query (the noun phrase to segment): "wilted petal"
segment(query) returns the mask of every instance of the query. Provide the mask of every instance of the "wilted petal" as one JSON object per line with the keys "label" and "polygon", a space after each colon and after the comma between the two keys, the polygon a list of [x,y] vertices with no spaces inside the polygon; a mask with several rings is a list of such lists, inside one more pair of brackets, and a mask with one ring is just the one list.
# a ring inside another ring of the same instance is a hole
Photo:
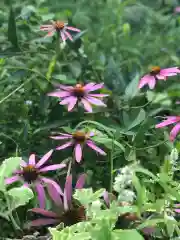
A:
{"label": "wilted petal", "polygon": [[6,178],[5,180],[5,184],[10,184],[21,180],[21,177],[19,176],[12,176],[14,177]]}
{"label": "wilted petal", "polygon": [[90,140],[89,139],[86,143],[88,146],[94,150],[102,155],[106,155],[106,154],[103,150],[98,147]]}
{"label": "wilted petal", "polygon": [[73,27],[67,26],[66,25],[65,29],[68,29],[72,31],[81,32],[81,30]]}
{"label": "wilted petal", "polygon": [[29,227],[33,227],[44,226],[51,225],[59,222],[59,220],[57,219],[52,219],[48,218],[50,219],[43,218],[45,219],[41,218],[43,219],[39,219],[29,222],[28,225]]}
{"label": "wilted petal", "polygon": [[180,130],[180,123],[179,123],[175,126],[174,126],[170,133],[170,140],[173,141],[174,141],[176,137]]}
{"label": "wilted petal", "polygon": [[56,150],[61,150],[69,147],[73,145],[73,142],[71,141],[69,142],[67,142],[67,143],[56,148]]}
{"label": "wilted petal", "polygon": [[161,128],[169,125],[177,122],[180,121],[180,117],[174,116],[169,116],[171,117],[167,117],[167,119],[160,123],[155,126],[157,128]]}
{"label": "wilted petal", "polygon": [[31,154],[29,158],[29,164],[31,165],[35,165],[36,164],[35,161],[35,154]]}
{"label": "wilted petal", "polygon": [[73,40],[73,39],[71,35],[68,31],[64,30],[64,32],[65,36],[67,36],[72,42]]}
{"label": "wilted petal", "polygon": [[41,167],[51,156],[53,152],[53,150],[50,150],[49,152],[44,155],[36,165],[37,168]]}
{"label": "wilted petal", "polygon": [[40,208],[45,208],[45,193],[44,188],[40,182],[37,182],[36,185],[35,185],[38,197]]}
{"label": "wilted petal", "polygon": [[86,174],[81,174],[78,178],[77,183],[76,181],[75,189],[82,189],[85,183]]}
{"label": "wilted petal", "polygon": [[56,218],[59,216],[57,214],[51,211],[40,208],[35,208],[31,209],[28,211],[43,215],[44,216]]}
{"label": "wilted petal", "polygon": [[53,164],[55,165],[51,165],[43,168],[38,171],[40,172],[45,172],[59,169],[66,167],[66,164]]}
{"label": "wilted petal", "polygon": [[70,176],[67,176],[65,184],[64,193],[64,209],[67,210],[68,210],[71,205],[72,197],[72,175],[68,175]]}
{"label": "wilted petal", "polygon": [[89,88],[88,92],[94,91],[100,89],[104,87],[104,83],[98,83],[100,84],[95,84],[95,85]]}
{"label": "wilted petal", "polygon": [[50,31],[54,30],[54,29],[53,25],[42,25],[41,27],[40,25],[40,30],[43,31]]}
{"label": "wilted petal", "polygon": [[55,181],[45,177],[41,177],[41,180],[47,184],[48,185],[49,184],[53,186],[60,195],[63,195],[63,192],[61,188]]}
{"label": "wilted petal", "polygon": [[47,190],[49,195],[54,202],[57,206],[63,209],[63,205],[61,197],[59,193],[56,189],[52,184],[47,184]]}
{"label": "wilted petal", "polygon": [[76,144],[75,147],[74,152],[75,150],[75,158],[78,163],[81,161],[82,157],[82,149],[80,144]]}
{"label": "wilted petal", "polygon": [[48,96],[52,96],[62,98],[67,97],[71,95],[71,93],[67,91],[59,91],[55,92],[52,92],[47,94]]}
{"label": "wilted petal", "polygon": [[105,104],[100,100],[93,97],[88,96],[87,98],[86,96],[86,100],[92,104],[99,106],[106,106],[106,104]]}
{"label": "wilted petal", "polygon": [[83,103],[85,110],[92,113],[92,108],[89,102],[83,98],[81,100],[82,104]]}

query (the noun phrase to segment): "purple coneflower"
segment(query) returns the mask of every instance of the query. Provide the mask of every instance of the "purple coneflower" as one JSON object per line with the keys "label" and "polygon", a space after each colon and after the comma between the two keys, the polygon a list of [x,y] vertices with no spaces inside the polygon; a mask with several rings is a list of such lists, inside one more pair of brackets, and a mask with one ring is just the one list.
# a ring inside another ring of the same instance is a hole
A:
{"label": "purple coneflower", "polygon": [[94,132],[86,133],[82,131],[77,131],[72,134],[68,134],[60,133],[60,136],[51,136],[52,139],[59,140],[69,139],[70,141],[67,142],[67,143],[56,148],[56,150],[60,150],[73,146],[74,148],[74,152],[76,161],[79,163],[82,159],[82,152],[84,145],[90,146],[89,147],[97,152],[102,155],[106,155],[106,154],[103,150],[96,146],[92,140],[91,139],[92,136],[94,136]]}
{"label": "purple coneflower", "polygon": [[46,31],[49,33],[45,36],[51,37],[50,36],[54,35],[55,32],[59,32],[63,41],[66,41],[66,39],[71,39],[69,40],[73,41],[72,35],[68,32],[68,30],[77,32],[81,32],[81,30],[73,27],[68,26],[68,23],[66,23],[62,21],[51,21],[52,23],[53,24],[45,25],[40,26],[40,30],[42,31]]}
{"label": "purple coneflower", "polygon": [[[39,208],[34,208],[29,211],[42,215],[44,217],[49,217],[47,218],[41,218],[30,222],[29,226],[33,227],[38,226],[42,226],[56,224],[62,222],[67,226],[69,226],[81,221],[85,221],[86,217],[85,210],[83,206],[74,206],[73,202],[72,201],[72,191],[73,193],[72,186],[72,175],[69,175],[66,179],[63,197],[62,198],[53,186],[49,186],[49,192],[51,196],[57,207],[57,212],[49,211]],[[82,189],[84,185],[85,181],[85,174],[81,174],[78,179],[76,183],[75,189]]]}
{"label": "purple coneflower", "polygon": [[177,123],[172,129],[170,133],[170,140],[173,141],[174,141],[176,137],[180,130],[180,116],[170,116],[168,117],[167,118],[167,119],[160,123],[155,126],[157,128],[162,128],[169,125]]}
{"label": "purple coneflower", "polygon": [[154,66],[156,67],[152,67],[150,73],[144,76],[140,79],[139,86],[137,87],[141,88],[145,86],[146,85],[148,85],[150,89],[154,89],[155,85],[157,80],[166,80],[168,76],[173,76],[177,75],[180,71],[178,67],[174,67],[163,69],[162,69],[158,66]]}
{"label": "purple coneflower", "polygon": [[53,152],[53,150],[51,150],[43,156],[36,164],[35,159],[35,154],[31,154],[29,158],[29,162],[27,164],[26,162],[22,160],[21,165],[21,169],[15,172],[14,176],[9,178],[6,178],[5,181],[6,184],[10,184],[18,181],[22,181],[24,182],[24,186],[28,187],[32,185],[33,186],[34,186],[37,192],[40,205],[41,209],[45,207],[45,197],[44,184],[47,185],[47,190],[52,185],[56,190],[59,194],[63,194],[63,193],[59,185],[53,180],[49,178],[44,177],[40,174],[50,171],[63,168],[67,165],[65,164],[56,164],[48,166],[42,167],[51,156]]}
{"label": "purple coneflower", "polygon": [[97,84],[95,83],[89,83],[84,85],[82,84],[76,84],[75,86],[71,86],[57,85],[58,89],[54,92],[48,94],[49,96],[53,96],[58,97],[62,99],[60,102],[61,105],[68,105],[68,111],[70,111],[74,108],[77,103],[82,103],[86,111],[91,112],[92,112],[92,105],[103,106],[107,106],[98,98],[102,98],[108,96],[107,94],[93,94],[90,92],[103,88],[104,84],[104,83]]}

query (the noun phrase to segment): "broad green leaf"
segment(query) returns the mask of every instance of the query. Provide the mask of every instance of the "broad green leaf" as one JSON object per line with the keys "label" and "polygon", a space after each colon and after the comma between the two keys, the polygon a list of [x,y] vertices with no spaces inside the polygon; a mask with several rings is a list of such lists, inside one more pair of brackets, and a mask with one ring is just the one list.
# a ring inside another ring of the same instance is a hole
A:
{"label": "broad green leaf", "polygon": [[117,239],[122,240],[120,239],[125,240],[144,240],[144,239],[140,233],[138,233],[138,231],[134,229],[128,230],[123,230],[117,229],[119,230],[114,230],[113,233],[113,238],[111,239],[115,239],[119,240]]}
{"label": "broad green leaf", "polygon": [[125,90],[125,96],[127,99],[131,99],[136,96],[137,93],[139,92],[138,85],[140,77],[138,73],[134,78],[128,85]]}
{"label": "broad green leaf", "polygon": [[73,61],[75,62],[71,62],[69,65],[69,67],[74,77],[77,78],[80,76],[82,69],[81,68],[81,64],[77,61]]}
{"label": "broad green leaf", "polygon": [[135,119],[131,122],[127,128],[127,130],[129,130],[137,126],[142,122],[145,120],[146,114],[144,110],[142,109],[141,108]]}
{"label": "broad green leaf", "polygon": [[112,139],[110,139],[106,137],[100,137],[97,136],[93,137],[93,139],[94,141],[105,145],[108,149],[112,149],[113,145],[117,146],[119,148],[123,151],[125,151],[125,149],[123,145],[117,141]]}
{"label": "broad green leaf", "polygon": [[8,195],[12,197],[11,208],[12,210],[18,208],[19,206],[23,206],[27,204],[34,196],[34,195],[31,189],[26,187],[22,187],[24,186],[21,187],[13,188],[8,191]]}
{"label": "broad green leaf", "polygon": [[12,44],[15,48],[19,49],[18,42],[17,34],[16,29],[16,22],[13,8],[11,6],[9,15],[8,28],[8,39]]}

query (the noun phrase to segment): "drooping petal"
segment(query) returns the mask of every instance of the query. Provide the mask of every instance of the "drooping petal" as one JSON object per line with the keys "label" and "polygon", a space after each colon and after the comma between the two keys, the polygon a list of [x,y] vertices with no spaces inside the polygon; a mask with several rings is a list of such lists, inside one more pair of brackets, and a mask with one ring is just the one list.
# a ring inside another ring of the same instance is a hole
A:
{"label": "drooping petal", "polygon": [[153,89],[155,85],[156,81],[154,77],[155,76],[152,76],[148,74],[146,75],[140,79],[138,87],[138,88],[142,89],[141,88],[148,84],[151,89]]}
{"label": "drooping petal", "polygon": [[82,189],[85,183],[86,174],[81,174],[78,178],[77,183],[76,181],[75,189]]}
{"label": "drooping petal", "polygon": [[53,36],[56,31],[57,30],[53,30],[49,32],[47,33],[49,34],[45,35],[45,39],[47,37],[49,37]]}
{"label": "drooping petal", "polygon": [[40,208],[35,208],[31,209],[28,211],[32,212],[45,216],[49,217],[58,218],[58,215],[54,212]]}
{"label": "drooping petal", "polygon": [[53,152],[53,150],[51,150],[45,154],[36,165],[37,168],[41,167],[51,156]]}
{"label": "drooping petal", "polygon": [[36,184],[35,185],[38,197],[40,208],[45,208],[45,193],[44,188],[40,182],[36,182]]}
{"label": "drooping petal", "polygon": [[104,84],[105,83],[98,83],[100,84],[95,84],[95,85],[89,88],[88,92],[94,91],[99,89],[103,88]]}
{"label": "drooping petal", "polygon": [[177,124],[175,125],[177,126],[174,126],[170,133],[170,140],[173,141],[174,141],[176,137],[180,131],[180,123],[179,123]]}
{"label": "drooping petal", "polygon": [[67,97],[71,95],[71,93],[67,91],[58,91],[54,92],[51,92],[46,95],[56,97],[62,98]]}
{"label": "drooping petal", "polygon": [[48,185],[49,184],[53,186],[60,195],[63,195],[63,192],[60,186],[53,180],[45,177],[41,177],[41,180]]}
{"label": "drooping petal", "polygon": [[67,143],[56,148],[56,150],[61,150],[72,146],[73,144],[73,142],[71,141],[69,142],[67,142]]}
{"label": "drooping petal", "polygon": [[72,135],[68,135],[70,136],[50,136],[51,139],[58,140],[71,139],[72,137]]}
{"label": "drooping petal", "polygon": [[98,147],[90,140],[89,139],[86,143],[88,146],[94,150],[102,155],[104,155],[105,157],[106,154],[103,150]]}
{"label": "drooping petal", "polygon": [[174,209],[175,212],[180,213],[180,209]]}
{"label": "drooping petal", "polygon": [[7,178],[5,180],[5,184],[10,184],[21,180],[21,177],[17,175],[9,178]]}
{"label": "drooping petal", "polygon": [[83,88],[85,88],[83,89],[87,91],[91,89],[96,83],[90,82],[91,83],[87,83]]}
{"label": "drooping petal", "polygon": [[110,206],[109,193],[105,190],[103,194],[103,197],[105,202],[108,208]]}
{"label": "drooping petal", "polygon": [[44,226],[51,225],[59,222],[59,220],[58,219],[54,219],[48,218],[49,219],[44,218],[40,218],[42,219],[38,219],[30,222],[28,224],[29,227],[33,227]]}
{"label": "drooping petal", "polygon": [[94,97],[87,96],[86,99],[86,100],[92,104],[99,106],[105,106],[107,105],[100,100]]}
{"label": "drooping petal", "polygon": [[50,197],[58,207],[62,208],[63,211],[63,203],[61,197],[61,196],[54,186],[51,184],[47,184],[47,190]]}
{"label": "drooping petal", "polygon": [[27,163],[23,160],[21,158],[20,166],[22,167],[26,167],[27,165]]}
{"label": "drooping petal", "polygon": [[71,205],[72,197],[72,175],[68,175],[70,176],[67,176],[65,184],[64,193],[64,209],[67,210],[68,210]]}
{"label": "drooping petal", "polygon": [[166,77],[171,76],[176,76],[178,74],[176,73],[168,72],[170,73],[162,73],[160,74]]}
{"label": "drooping petal", "polygon": [[71,97],[67,97],[63,99],[60,103],[60,105],[65,105],[70,103],[73,102],[77,101],[77,98],[73,96],[69,96]]}
{"label": "drooping petal", "polygon": [[75,158],[78,163],[82,160],[82,149],[80,144],[76,144],[75,147],[74,152],[75,150]]}
{"label": "drooping petal", "polygon": [[64,32],[65,36],[67,36],[72,42],[73,40],[73,39],[71,35],[68,31],[64,30]]}
{"label": "drooping petal", "polygon": [[53,164],[55,165],[51,165],[40,169],[39,172],[45,172],[54,170],[61,169],[67,166],[65,165],[67,164]]}
{"label": "drooping petal", "polygon": [[166,80],[166,76],[159,74],[156,75],[157,79],[162,80]]}
{"label": "drooping petal", "polygon": [[60,34],[63,41],[65,42],[67,38],[62,30],[61,32],[60,30]]}
{"label": "drooping petal", "polygon": [[81,101],[84,106],[84,107],[87,112],[91,112],[92,114],[92,108],[90,104],[86,99],[82,98]]}
{"label": "drooping petal", "polygon": [[100,98],[109,96],[109,94],[88,94],[88,96],[99,98],[98,97]]}
{"label": "drooping petal", "polygon": [[29,158],[29,164],[31,165],[35,165],[36,164],[35,159],[35,154],[31,154]]}
{"label": "drooping petal", "polygon": [[54,29],[53,25],[42,25],[41,27],[40,25],[40,30],[43,31],[50,31],[54,30]]}
{"label": "drooping petal", "polygon": [[167,119],[160,123],[155,126],[155,128],[161,128],[169,125],[177,122],[180,121],[180,117],[174,116],[169,116],[171,117],[167,117]]}
{"label": "drooping petal", "polygon": [[73,90],[73,86],[68,86],[60,84],[54,84],[61,89],[66,91],[70,91]]}
{"label": "drooping petal", "polygon": [[81,30],[73,27],[67,26],[66,25],[65,29],[68,29],[72,31],[81,32]]}
{"label": "drooping petal", "polygon": [[166,74],[169,73],[180,73],[180,69],[179,71],[178,67],[172,67],[170,68],[163,69],[159,72],[161,73],[161,72]]}
{"label": "drooping petal", "polygon": [[68,111],[71,111],[74,107],[76,104],[78,100],[75,96],[70,103],[68,105]]}

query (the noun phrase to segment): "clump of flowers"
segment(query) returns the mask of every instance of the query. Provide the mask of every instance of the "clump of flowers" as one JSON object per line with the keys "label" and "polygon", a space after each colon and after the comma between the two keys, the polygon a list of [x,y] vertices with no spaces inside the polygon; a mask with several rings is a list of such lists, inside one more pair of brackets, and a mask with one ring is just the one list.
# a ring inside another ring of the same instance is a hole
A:
{"label": "clump of flowers", "polygon": [[77,104],[81,103],[84,107],[84,109],[88,112],[92,112],[92,105],[101,106],[107,106],[99,99],[108,96],[107,94],[103,94],[91,93],[92,92],[99,89],[103,88],[104,84],[104,83],[97,84],[92,82],[84,85],[82,84],[77,84],[74,86],[70,86],[58,85],[56,91],[48,94],[50,96],[61,98],[60,104],[63,105],[68,105],[68,111],[71,111],[75,106]]}
{"label": "clump of flowers", "polygon": [[[75,204],[73,204],[72,197],[72,175],[69,175],[66,179],[63,197],[59,195],[59,194],[53,186],[49,186],[49,190],[51,197],[55,203],[57,208],[57,212],[49,211],[39,208],[34,208],[29,211],[39,214],[44,217],[49,217],[47,218],[41,218],[33,221],[29,224],[31,227],[35,226],[39,226],[57,224],[61,222],[63,222],[65,226],[69,226],[74,224],[78,222],[84,221],[86,220],[86,216],[85,209],[83,206],[75,206]],[[75,189],[82,189],[85,183],[85,174],[81,174],[78,179],[75,186]]]}
{"label": "clump of flowers", "polygon": [[146,85],[148,85],[150,89],[154,89],[157,80],[167,80],[167,77],[172,76],[174,76],[180,73],[180,69],[178,67],[174,67],[162,69],[158,66],[153,66],[155,67],[152,67],[150,72],[151,73],[147,74],[140,79],[139,86],[137,87],[141,88],[145,86]]}
{"label": "clump of flowers", "polygon": [[51,21],[52,23],[48,25],[44,25],[40,26],[40,30],[43,31],[45,31],[49,33],[45,36],[48,37],[49,37],[53,36],[55,32],[56,32],[60,33],[60,35],[63,41],[67,41],[65,40],[70,39],[72,42],[73,40],[73,39],[72,35],[67,31],[71,30],[69,31],[81,32],[81,30],[70,26],[68,26],[68,23],[61,21]]}
{"label": "clump of flowers", "polygon": [[63,195],[63,193],[59,185],[53,180],[49,178],[42,176],[42,174],[48,172],[48,171],[52,171],[66,167],[66,164],[57,164],[46,166],[42,166],[48,161],[51,156],[53,152],[53,150],[51,150],[47,153],[36,163],[35,158],[35,154],[30,155],[28,163],[22,160],[21,164],[20,169],[15,172],[13,177],[8,178],[4,179],[6,184],[11,184],[18,181],[23,181],[25,187],[35,187],[38,196],[40,207],[43,208],[45,207],[45,197],[44,184],[47,185],[47,189],[49,189],[51,185],[52,186],[54,187],[59,194]]}
{"label": "clump of flowers", "polygon": [[70,147],[74,147],[74,151],[75,159],[78,163],[82,160],[83,150],[84,146],[86,145],[98,153],[102,155],[106,155],[106,154],[103,150],[96,146],[94,142],[92,141],[91,137],[95,135],[94,134],[93,132],[86,133],[83,131],[75,131],[74,133],[70,134],[60,133],[60,135],[58,136],[51,136],[52,139],[59,140],[64,140],[68,139],[69,141],[66,143],[56,148],[56,150],[61,150]]}
{"label": "clump of flowers", "polygon": [[157,128],[162,128],[169,125],[174,124],[176,124],[172,129],[170,133],[170,140],[173,141],[174,141],[180,130],[180,116],[170,116],[168,117],[167,118],[167,119],[160,123],[155,126]]}

